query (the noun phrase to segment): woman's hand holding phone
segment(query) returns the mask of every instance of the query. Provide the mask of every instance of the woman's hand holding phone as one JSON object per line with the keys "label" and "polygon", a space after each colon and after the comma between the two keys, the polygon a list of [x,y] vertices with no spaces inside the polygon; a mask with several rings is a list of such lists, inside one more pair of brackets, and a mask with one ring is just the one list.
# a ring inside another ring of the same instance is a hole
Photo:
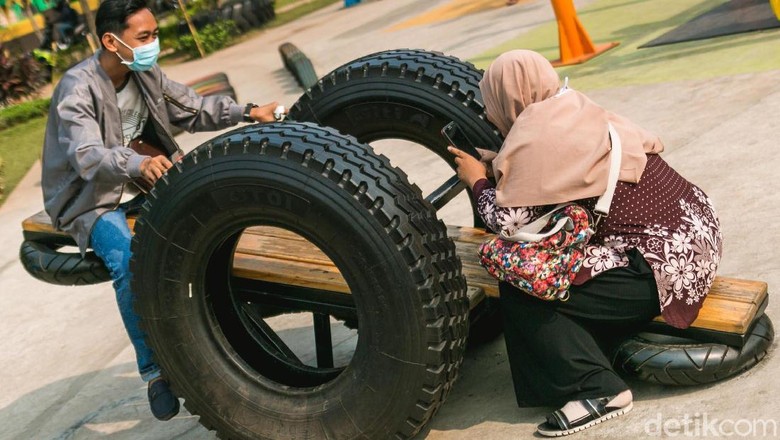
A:
{"label": "woman's hand holding phone", "polygon": [[477,151],[474,144],[462,130],[455,121],[449,123],[442,128],[441,133],[450,145],[447,150],[455,156],[454,161],[457,167],[458,177],[471,188],[479,180],[487,177],[487,170],[485,165],[469,153],[458,148],[461,145],[473,152]]}
{"label": "woman's hand holding phone", "polygon": [[484,164],[469,154],[452,146],[448,146],[448,151],[454,155],[455,157],[454,161],[457,167],[457,175],[463,182],[467,184],[469,188],[473,188],[474,184],[478,181],[487,177],[487,170]]}

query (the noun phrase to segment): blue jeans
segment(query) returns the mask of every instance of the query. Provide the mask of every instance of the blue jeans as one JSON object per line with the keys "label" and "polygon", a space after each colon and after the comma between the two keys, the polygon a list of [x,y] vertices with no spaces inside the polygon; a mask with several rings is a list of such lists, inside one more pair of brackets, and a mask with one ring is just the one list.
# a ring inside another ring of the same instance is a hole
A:
{"label": "blue jeans", "polygon": [[132,292],[130,284],[131,276],[129,265],[131,256],[131,251],[130,247],[132,235],[127,224],[126,213],[127,204],[122,204],[117,210],[108,212],[100,216],[95,223],[91,232],[91,246],[97,256],[103,260],[111,275],[119,309],[123,322],[135,350],[138,370],[142,378],[146,382],[160,376],[160,369],[153,361],[153,355],[152,351],[145,341],[145,336],[139,325],[140,317],[135,313],[134,306],[135,296]]}

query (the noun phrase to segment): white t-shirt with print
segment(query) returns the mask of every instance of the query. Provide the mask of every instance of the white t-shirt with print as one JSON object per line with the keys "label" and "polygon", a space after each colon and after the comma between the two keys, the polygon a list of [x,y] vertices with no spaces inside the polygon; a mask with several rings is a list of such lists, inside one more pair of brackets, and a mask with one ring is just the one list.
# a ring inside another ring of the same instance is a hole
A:
{"label": "white t-shirt with print", "polygon": [[[129,145],[130,141],[140,136],[148,119],[149,112],[138,87],[135,81],[130,77],[125,85],[116,91],[122,127],[123,143],[125,146]],[[120,202],[123,203],[137,196],[140,192],[134,185],[126,184]]]}

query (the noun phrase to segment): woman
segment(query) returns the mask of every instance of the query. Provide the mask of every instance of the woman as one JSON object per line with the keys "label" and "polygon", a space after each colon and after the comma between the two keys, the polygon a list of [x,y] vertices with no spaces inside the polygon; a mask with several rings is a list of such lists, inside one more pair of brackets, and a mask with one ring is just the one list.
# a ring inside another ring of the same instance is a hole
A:
{"label": "woman", "polygon": [[[587,246],[585,260],[570,290],[570,298],[567,302],[539,300],[502,281],[499,287],[508,353],[518,406],[560,406],[537,429],[544,436],[568,435],[631,410],[633,396],[624,381],[615,373],[608,357],[610,346],[660,314],[673,327],[686,328],[694,321],[712,283],[721,255],[721,234],[712,203],[700,189],[683,179],[657,153],[664,151],[660,139],[626,119],[603,109],[580,93],[559,84],[559,78],[550,63],[537,52],[518,50],[500,55],[487,70],[480,86],[488,118],[506,139],[498,153],[482,151],[482,162],[451,146],[460,178],[473,190],[481,216],[491,230],[510,234],[549,210],[557,203],[575,201],[591,210],[606,188],[611,146],[607,124],[614,126],[622,142],[620,175],[608,216],[602,220]],[[497,186],[488,181],[485,163],[490,164]]]}

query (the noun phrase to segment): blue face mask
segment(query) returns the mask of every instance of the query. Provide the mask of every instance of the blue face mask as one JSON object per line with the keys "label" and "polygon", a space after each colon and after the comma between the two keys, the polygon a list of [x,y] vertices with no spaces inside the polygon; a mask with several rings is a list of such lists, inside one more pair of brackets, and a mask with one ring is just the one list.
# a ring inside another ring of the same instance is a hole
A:
{"label": "blue face mask", "polygon": [[133,52],[133,61],[124,61],[117,51],[117,55],[123,64],[127,65],[129,69],[137,72],[150,70],[154,66],[157,61],[160,50],[159,42],[159,38],[155,38],[152,42],[138,47],[132,48],[116,36],[112,34],[118,41]]}

